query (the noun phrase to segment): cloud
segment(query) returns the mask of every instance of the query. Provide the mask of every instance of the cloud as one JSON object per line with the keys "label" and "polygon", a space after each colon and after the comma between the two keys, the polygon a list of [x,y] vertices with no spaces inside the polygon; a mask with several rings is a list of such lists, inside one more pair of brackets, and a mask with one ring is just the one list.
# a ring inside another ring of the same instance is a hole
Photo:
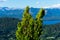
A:
{"label": "cloud", "polygon": [[36,2],[37,6],[40,2]]}
{"label": "cloud", "polygon": [[0,0],[0,2],[4,2],[8,0]]}
{"label": "cloud", "polygon": [[46,8],[60,8],[60,4],[54,4],[54,5],[43,7]]}

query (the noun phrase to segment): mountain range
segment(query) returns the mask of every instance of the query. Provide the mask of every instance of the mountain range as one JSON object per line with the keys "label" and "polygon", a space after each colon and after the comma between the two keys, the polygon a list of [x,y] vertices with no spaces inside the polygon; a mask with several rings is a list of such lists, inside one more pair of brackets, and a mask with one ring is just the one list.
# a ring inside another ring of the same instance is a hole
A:
{"label": "mountain range", "polygon": [[[43,19],[43,24],[52,24],[59,23],[60,21],[60,17],[59,19],[60,15],[60,8],[45,8],[45,15]],[[16,8],[2,7],[0,7],[0,18],[7,17],[11,18],[15,18],[22,19],[22,16],[24,9]],[[41,8],[35,8],[31,7],[29,13],[30,11],[30,13],[33,17],[34,19],[36,15],[40,9]]]}

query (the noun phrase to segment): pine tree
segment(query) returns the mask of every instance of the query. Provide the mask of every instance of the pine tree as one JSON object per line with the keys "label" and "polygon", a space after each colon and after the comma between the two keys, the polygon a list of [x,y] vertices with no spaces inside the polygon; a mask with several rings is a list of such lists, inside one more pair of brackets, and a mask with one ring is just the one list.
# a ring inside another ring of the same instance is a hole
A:
{"label": "pine tree", "polygon": [[32,31],[33,19],[29,13],[29,8],[28,5],[24,11],[23,16],[21,23],[19,22],[17,26],[18,28],[16,32],[16,34],[17,40],[30,40],[32,37]]}
{"label": "pine tree", "polygon": [[42,19],[45,14],[44,8],[43,10],[42,7],[36,16],[36,19],[34,25],[34,38],[35,40],[39,40],[39,36],[43,33],[41,33],[42,31],[42,27],[43,23],[42,25],[43,21]]}
{"label": "pine tree", "polygon": [[28,5],[24,11],[23,16],[23,17],[21,22],[18,22],[17,28],[16,35],[17,40],[39,40],[39,36],[41,35],[42,28],[42,24],[43,20],[42,19],[44,15],[44,9],[41,9],[36,16],[36,20],[33,19],[29,12],[29,8]]}

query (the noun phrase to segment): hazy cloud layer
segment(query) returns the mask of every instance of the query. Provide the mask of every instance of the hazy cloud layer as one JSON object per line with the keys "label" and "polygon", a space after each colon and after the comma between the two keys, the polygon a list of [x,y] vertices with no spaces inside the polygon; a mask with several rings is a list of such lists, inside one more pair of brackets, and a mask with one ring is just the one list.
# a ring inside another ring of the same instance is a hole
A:
{"label": "hazy cloud layer", "polygon": [[36,3],[38,6],[40,2],[36,2]]}
{"label": "hazy cloud layer", "polygon": [[8,0],[0,0],[0,2],[4,2]]}
{"label": "hazy cloud layer", "polygon": [[60,8],[60,4],[56,4],[54,5],[43,7],[46,8]]}

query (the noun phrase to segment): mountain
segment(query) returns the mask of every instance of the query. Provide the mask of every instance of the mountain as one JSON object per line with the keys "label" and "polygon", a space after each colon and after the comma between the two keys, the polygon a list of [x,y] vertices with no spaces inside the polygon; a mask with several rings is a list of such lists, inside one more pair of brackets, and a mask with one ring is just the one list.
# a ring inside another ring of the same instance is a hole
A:
{"label": "mountain", "polygon": [[45,24],[52,24],[59,23],[60,21],[60,17],[59,19],[60,15],[60,9],[58,8],[54,8],[50,9],[44,9],[47,11],[46,14],[43,19],[45,20],[44,23]]}
{"label": "mountain", "polygon": [[3,7],[1,8],[0,6],[0,17],[5,17],[16,18],[22,18],[23,9],[17,9],[13,8]]}
{"label": "mountain", "polygon": [[[45,15],[43,19],[44,23],[43,21],[43,24],[52,24],[59,23],[60,21],[60,17],[59,19],[60,15],[60,8],[45,8]],[[4,7],[0,7],[0,18],[6,17],[13,18],[17,18],[21,19],[22,17],[22,16],[24,9],[16,8],[12,8]],[[33,17],[34,19],[36,15],[40,8],[35,8],[31,7],[29,13],[30,11],[30,13]]]}

